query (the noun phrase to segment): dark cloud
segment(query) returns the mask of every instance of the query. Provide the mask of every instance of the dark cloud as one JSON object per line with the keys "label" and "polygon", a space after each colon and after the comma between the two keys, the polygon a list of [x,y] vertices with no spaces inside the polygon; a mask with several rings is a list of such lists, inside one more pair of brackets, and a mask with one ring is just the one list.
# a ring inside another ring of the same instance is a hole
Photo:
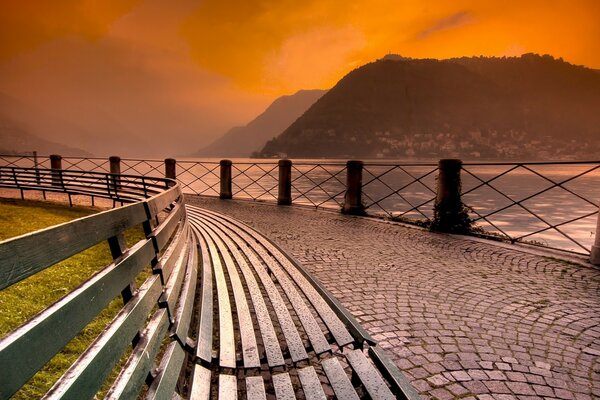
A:
{"label": "dark cloud", "polygon": [[424,39],[428,37],[437,32],[459,27],[467,24],[471,23],[474,19],[471,13],[467,11],[461,11],[444,18],[437,21],[433,24],[427,28],[417,33],[416,38],[420,40]]}

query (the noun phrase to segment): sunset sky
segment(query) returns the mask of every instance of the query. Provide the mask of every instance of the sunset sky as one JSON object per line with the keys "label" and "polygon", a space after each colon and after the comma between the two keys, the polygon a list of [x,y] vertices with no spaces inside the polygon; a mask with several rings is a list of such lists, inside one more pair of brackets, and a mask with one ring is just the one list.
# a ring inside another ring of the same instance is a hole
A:
{"label": "sunset sky", "polygon": [[[100,155],[115,154],[113,139],[122,142],[123,154],[167,156],[193,152],[235,125],[245,124],[264,109],[275,97],[302,89],[329,88],[352,69],[390,53],[411,57],[443,58],[474,55],[511,56],[528,52],[547,53],[573,63],[600,69],[600,0],[468,1],[365,0],[165,1],[156,0],[22,1],[3,1],[0,17],[0,94],[14,102],[4,113],[22,114],[29,108],[32,131],[47,127],[48,138],[70,143]],[[144,138],[161,136],[168,139],[159,144],[141,144]]]}

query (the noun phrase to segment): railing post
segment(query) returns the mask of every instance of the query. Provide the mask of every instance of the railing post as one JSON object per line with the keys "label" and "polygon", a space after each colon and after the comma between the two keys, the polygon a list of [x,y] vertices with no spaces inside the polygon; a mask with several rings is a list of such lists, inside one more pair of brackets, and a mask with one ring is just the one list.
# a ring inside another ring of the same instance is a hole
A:
{"label": "railing post", "polygon": [[50,156],[50,162],[52,173],[51,172],[52,178],[52,186],[62,186],[62,156],[54,154]]}
{"label": "railing post", "polygon": [[290,160],[284,159],[278,161],[279,171],[278,194],[277,205],[292,205],[291,190],[291,179],[292,161]]}
{"label": "railing post", "polygon": [[115,193],[120,189],[121,185],[121,180],[119,176],[121,172],[121,168],[120,163],[121,159],[117,156],[110,156],[109,160],[111,179],[111,183],[112,189]]}
{"label": "railing post", "polygon": [[41,181],[39,170],[39,167],[37,151],[33,151],[33,158],[35,171],[36,177],[36,181],[38,185],[42,182]]}
{"label": "railing post", "polygon": [[597,221],[597,225],[595,235],[595,241],[593,246],[592,247],[590,257],[590,263],[600,266],[600,212],[598,215]]}
{"label": "railing post", "polygon": [[176,180],[176,159],[170,158],[168,158],[164,160],[165,166],[165,178]]}
{"label": "railing post", "polygon": [[365,208],[362,202],[362,178],[363,162],[355,160],[348,161],[346,166],[347,170],[347,186],[344,203],[341,211],[345,214],[358,215],[365,215]]}
{"label": "railing post", "polygon": [[462,161],[458,159],[441,159],[438,164],[437,191],[434,208],[434,219],[432,223],[432,230],[457,233],[467,233],[470,228],[470,220],[461,199],[461,177]]}
{"label": "railing post", "polygon": [[220,199],[232,199],[232,175],[231,171],[232,161],[230,160],[220,160]]}

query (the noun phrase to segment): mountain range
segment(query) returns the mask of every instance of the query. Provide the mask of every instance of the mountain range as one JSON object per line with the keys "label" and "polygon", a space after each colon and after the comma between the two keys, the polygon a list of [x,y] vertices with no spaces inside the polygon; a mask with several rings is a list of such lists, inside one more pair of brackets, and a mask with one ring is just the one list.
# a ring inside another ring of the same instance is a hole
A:
{"label": "mountain range", "polygon": [[323,90],[302,90],[292,95],[282,96],[278,98],[262,113],[246,125],[242,127],[234,127],[211,144],[193,154],[193,156],[206,157],[249,157],[252,153],[261,149],[268,140],[278,135],[299,117],[327,91]]}
{"label": "mountain range", "polygon": [[425,158],[458,157],[469,159],[567,159],[597,158],[600,150],[600,71],[574,65],[547,55],[526,54],[519,57],[467,57],[444,60],[403,58],[399,56],[389,56],[355,69],[342,79],[278,136],[267,143],[258,155],[269,157],[285,156],[300,158],[324,157],[401,158]]}
{"label": "mountain range", "polygon": [[70,132],[74,134],[81,133],[81,130],[69,124],[47,116],[42,112],[4,93],[0,93],[0,154],[11,154],[28,155],[35,151],[42,155],[57,154],[65,156],[77,156],[90,157],[90,153],[75,147],[44,139],[43,136],[51,136],[57,132]]}

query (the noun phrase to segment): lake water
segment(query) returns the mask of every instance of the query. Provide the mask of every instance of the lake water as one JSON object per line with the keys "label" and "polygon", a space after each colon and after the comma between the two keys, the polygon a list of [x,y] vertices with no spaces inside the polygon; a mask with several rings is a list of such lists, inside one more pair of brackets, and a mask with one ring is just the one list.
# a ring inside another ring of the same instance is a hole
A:
{"label": "lake water", "polygon": [[[600,169],[585,173],[599,165],[595,164],[577,164],[529,165],[513,169],[515,165],[465,165],[462,176],[464,204],[472,208],[472,217],[486,216],[487,221],[479,218],[477,225],[485,230],[563,249],[583,253],[589,251],[594,239],[600,190]],[[408,164],[399,166],[394,163],[366,160],[363,172],[363,200],[369,213],[387,216],[400,216],[412,219],[431,218],[436,186],[436,163]],[[292,175],[293,182],[292,195],[293,203],[326,208],[339,208],[343,202],[346,174],[344,160],[294,160]],[[235,198],[276,201],[278,186],[277,160],[233,159],[233,193]],[[216,196],[219,192],[219,159],[203,159],[179,158],[177,162],[178,180],[183,184],[184,192]],[[122,159],[121,172],[125,174],[163,175],[164,170],[163,160],[144,160]],[[105,159],[87,160],[64,158],[63,168],[107,171],[109,166]],[[31,159],[18,161],[19,166],[32,166]],[[549,187],[568,180],[563,186],[544,191]],[[40,158],[40,167],[48,167],[48,160]],[[481,181],[490,181],[488,186]]]}

